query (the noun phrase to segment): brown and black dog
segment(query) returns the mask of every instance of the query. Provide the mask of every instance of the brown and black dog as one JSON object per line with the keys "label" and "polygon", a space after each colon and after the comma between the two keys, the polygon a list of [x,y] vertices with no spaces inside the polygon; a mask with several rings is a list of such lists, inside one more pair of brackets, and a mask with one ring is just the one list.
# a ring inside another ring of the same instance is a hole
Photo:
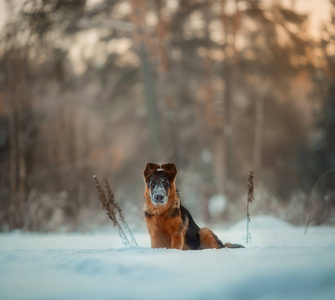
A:
{"label": "brown and black dog", "polygon": [[152,248],[172,248],[184,250],[196,250],[214,248],[244,248],[242,245],[228,243],[223,244],[215,234],[209,228],[200,228],[193,219],[190,213],[181,203],[178,191],[175,185],[177,170],[175,164],[169,163],[160,165],[152,163],[148,163],[143,173],[145,182],[145,190],[144,197],[145,199],[144,208],[147,227],[150,234]]}

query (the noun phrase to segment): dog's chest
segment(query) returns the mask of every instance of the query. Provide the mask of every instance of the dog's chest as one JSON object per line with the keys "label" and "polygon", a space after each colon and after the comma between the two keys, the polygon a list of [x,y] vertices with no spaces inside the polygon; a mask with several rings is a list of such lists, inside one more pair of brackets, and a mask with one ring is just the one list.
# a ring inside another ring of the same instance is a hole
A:
{"label": "dog's chest", "polygon": [[162,234],[172,235],[181,232],[183,228],[183,223],[181,217],[177,216],[177,217],[170,218],[166,218],[166,216],[162,215],[155,215],[148,219],[147,220],[147,224],[149,231],[152,231],[159,232]]}

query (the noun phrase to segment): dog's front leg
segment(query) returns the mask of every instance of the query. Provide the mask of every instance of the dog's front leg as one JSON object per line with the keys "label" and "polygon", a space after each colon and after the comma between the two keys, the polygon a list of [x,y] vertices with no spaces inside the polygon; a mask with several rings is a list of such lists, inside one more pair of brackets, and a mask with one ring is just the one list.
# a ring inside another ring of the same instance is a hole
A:
{"label": "dog's front leg", "polygon": [[181,250],[183,249],[184,241],[184,234],[182,233],[176,233],[178,234],[174,234],[171,238],[171,248],[173,249],[177,249]]}
{"label": "dog's front leg", "polygon": [[151,243],[151,248],[169,248],[169,240],[167,236],[163,234],[158,230],[152,230],[150,231]]}

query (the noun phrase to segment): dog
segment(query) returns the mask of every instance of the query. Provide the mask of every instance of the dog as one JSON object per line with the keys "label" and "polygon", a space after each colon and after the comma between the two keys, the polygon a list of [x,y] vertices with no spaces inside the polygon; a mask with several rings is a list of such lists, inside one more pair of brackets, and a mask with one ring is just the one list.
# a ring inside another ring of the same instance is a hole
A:
{"label": "dog", "polygon": [[161,248],[187,250],[216,249],[225,248],[245,248],[238,244],[233,244],[229,243],[223,244],[217,236],[209,228],[200,228],[195,222],[190,213],[181,203],[179,193],[175,185],[175,181],[177,173],[176,165],[172,163],[168,163],[160,165],[153,163],[148,163],[143,172],[145,184],[145,190],[144,194],[145,202],[143,208],[147,226],[151,239],[151,248]]}

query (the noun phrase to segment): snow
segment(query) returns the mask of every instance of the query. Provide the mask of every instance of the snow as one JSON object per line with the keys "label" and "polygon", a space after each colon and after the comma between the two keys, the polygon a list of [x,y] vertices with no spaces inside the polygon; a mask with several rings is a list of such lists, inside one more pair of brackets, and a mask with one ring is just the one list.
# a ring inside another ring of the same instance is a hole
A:
{"label": "snow", "polygon": [[0,299],[172,299],[335,299],[335,227],[311,227],[305,236],[303,227],[295,227],[275,218],[267,216],[252,217],[250,223],[251,243],[246,244],[246,220],[241,221],[226,230],[214,230],[223,242],[242,243],[247,249],[213,249],[197,251],[182,251],[170,249],[151,249],[149,234],[136,232],[135,236],[140,246],[136,248],[124,248],[115,230],[96,232],[88,234],[73,233],[69,234],[30,234],[18,232],[0,234]]}

